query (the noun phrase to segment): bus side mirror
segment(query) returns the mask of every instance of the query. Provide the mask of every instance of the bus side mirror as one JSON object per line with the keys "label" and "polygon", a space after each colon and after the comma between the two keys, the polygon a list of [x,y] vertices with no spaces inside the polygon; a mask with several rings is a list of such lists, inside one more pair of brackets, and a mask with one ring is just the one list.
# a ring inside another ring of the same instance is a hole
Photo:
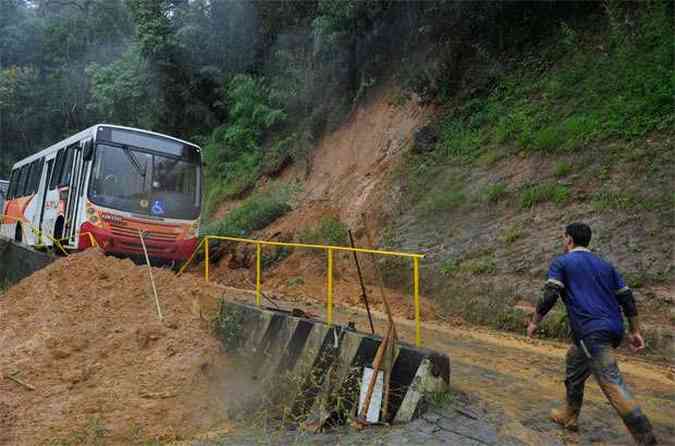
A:
{"label": "bus side mirror", "polygon": [[83,148],[83,160],[85,161],[89,161],[93,158],[94,148],[93,142],[91,139],[87,141],[86,141]]}

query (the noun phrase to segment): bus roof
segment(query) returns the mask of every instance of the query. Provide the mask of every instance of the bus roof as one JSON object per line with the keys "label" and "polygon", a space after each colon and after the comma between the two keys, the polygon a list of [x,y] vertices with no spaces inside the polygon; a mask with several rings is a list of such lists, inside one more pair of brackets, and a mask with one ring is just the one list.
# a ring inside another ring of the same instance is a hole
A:
{"label": "bus roof", "polygon": [[108,124],[97,124],[52,145],[34,154],[20,160],[13,165],[12,170],[23,166],[43,157],[48,154],[70,145],[85,138],[96,135],[99,127],[108,127],[140,132],[169,139],[185,144],[196,147],[201,152],[201,148],[195,144],[167,135],[147,130],[137,128]]}

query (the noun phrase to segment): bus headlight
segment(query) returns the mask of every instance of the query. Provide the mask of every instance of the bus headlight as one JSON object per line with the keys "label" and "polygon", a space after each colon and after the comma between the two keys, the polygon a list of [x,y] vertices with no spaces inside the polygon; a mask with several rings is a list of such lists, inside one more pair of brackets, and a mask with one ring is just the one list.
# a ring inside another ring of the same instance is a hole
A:
{"label": "bus headlight", "polygon": [[198,236],[199,230],[199,221],[197,221],[193,223],[188,227],[187,234],[188,238],[194,238]]}

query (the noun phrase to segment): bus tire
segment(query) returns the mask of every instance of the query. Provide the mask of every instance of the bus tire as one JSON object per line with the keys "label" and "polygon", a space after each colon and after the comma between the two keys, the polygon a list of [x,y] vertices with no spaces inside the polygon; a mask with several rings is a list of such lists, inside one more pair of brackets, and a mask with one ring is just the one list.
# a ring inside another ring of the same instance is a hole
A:
{"label": "bus tire", "polygon": [[22,237],[23,233],[22,231],[22,227],[20,223],[18,223],[16,224],[15,235],[15,241],[19,243],[23,242],[22,241]]}

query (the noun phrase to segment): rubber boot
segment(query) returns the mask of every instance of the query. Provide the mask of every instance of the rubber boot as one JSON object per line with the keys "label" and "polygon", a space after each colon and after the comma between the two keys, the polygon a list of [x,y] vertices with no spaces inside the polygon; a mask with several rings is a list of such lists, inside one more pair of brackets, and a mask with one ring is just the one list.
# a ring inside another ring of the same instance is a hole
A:
{"label": "rubber boot", "polygon": [[578,429],[577,418],[578,420],[578,412],[573,410],[566,406],[564,409],[553,409],[550,416],[552,421],[560,425],[565,429],[572,431],[577,431]]}

